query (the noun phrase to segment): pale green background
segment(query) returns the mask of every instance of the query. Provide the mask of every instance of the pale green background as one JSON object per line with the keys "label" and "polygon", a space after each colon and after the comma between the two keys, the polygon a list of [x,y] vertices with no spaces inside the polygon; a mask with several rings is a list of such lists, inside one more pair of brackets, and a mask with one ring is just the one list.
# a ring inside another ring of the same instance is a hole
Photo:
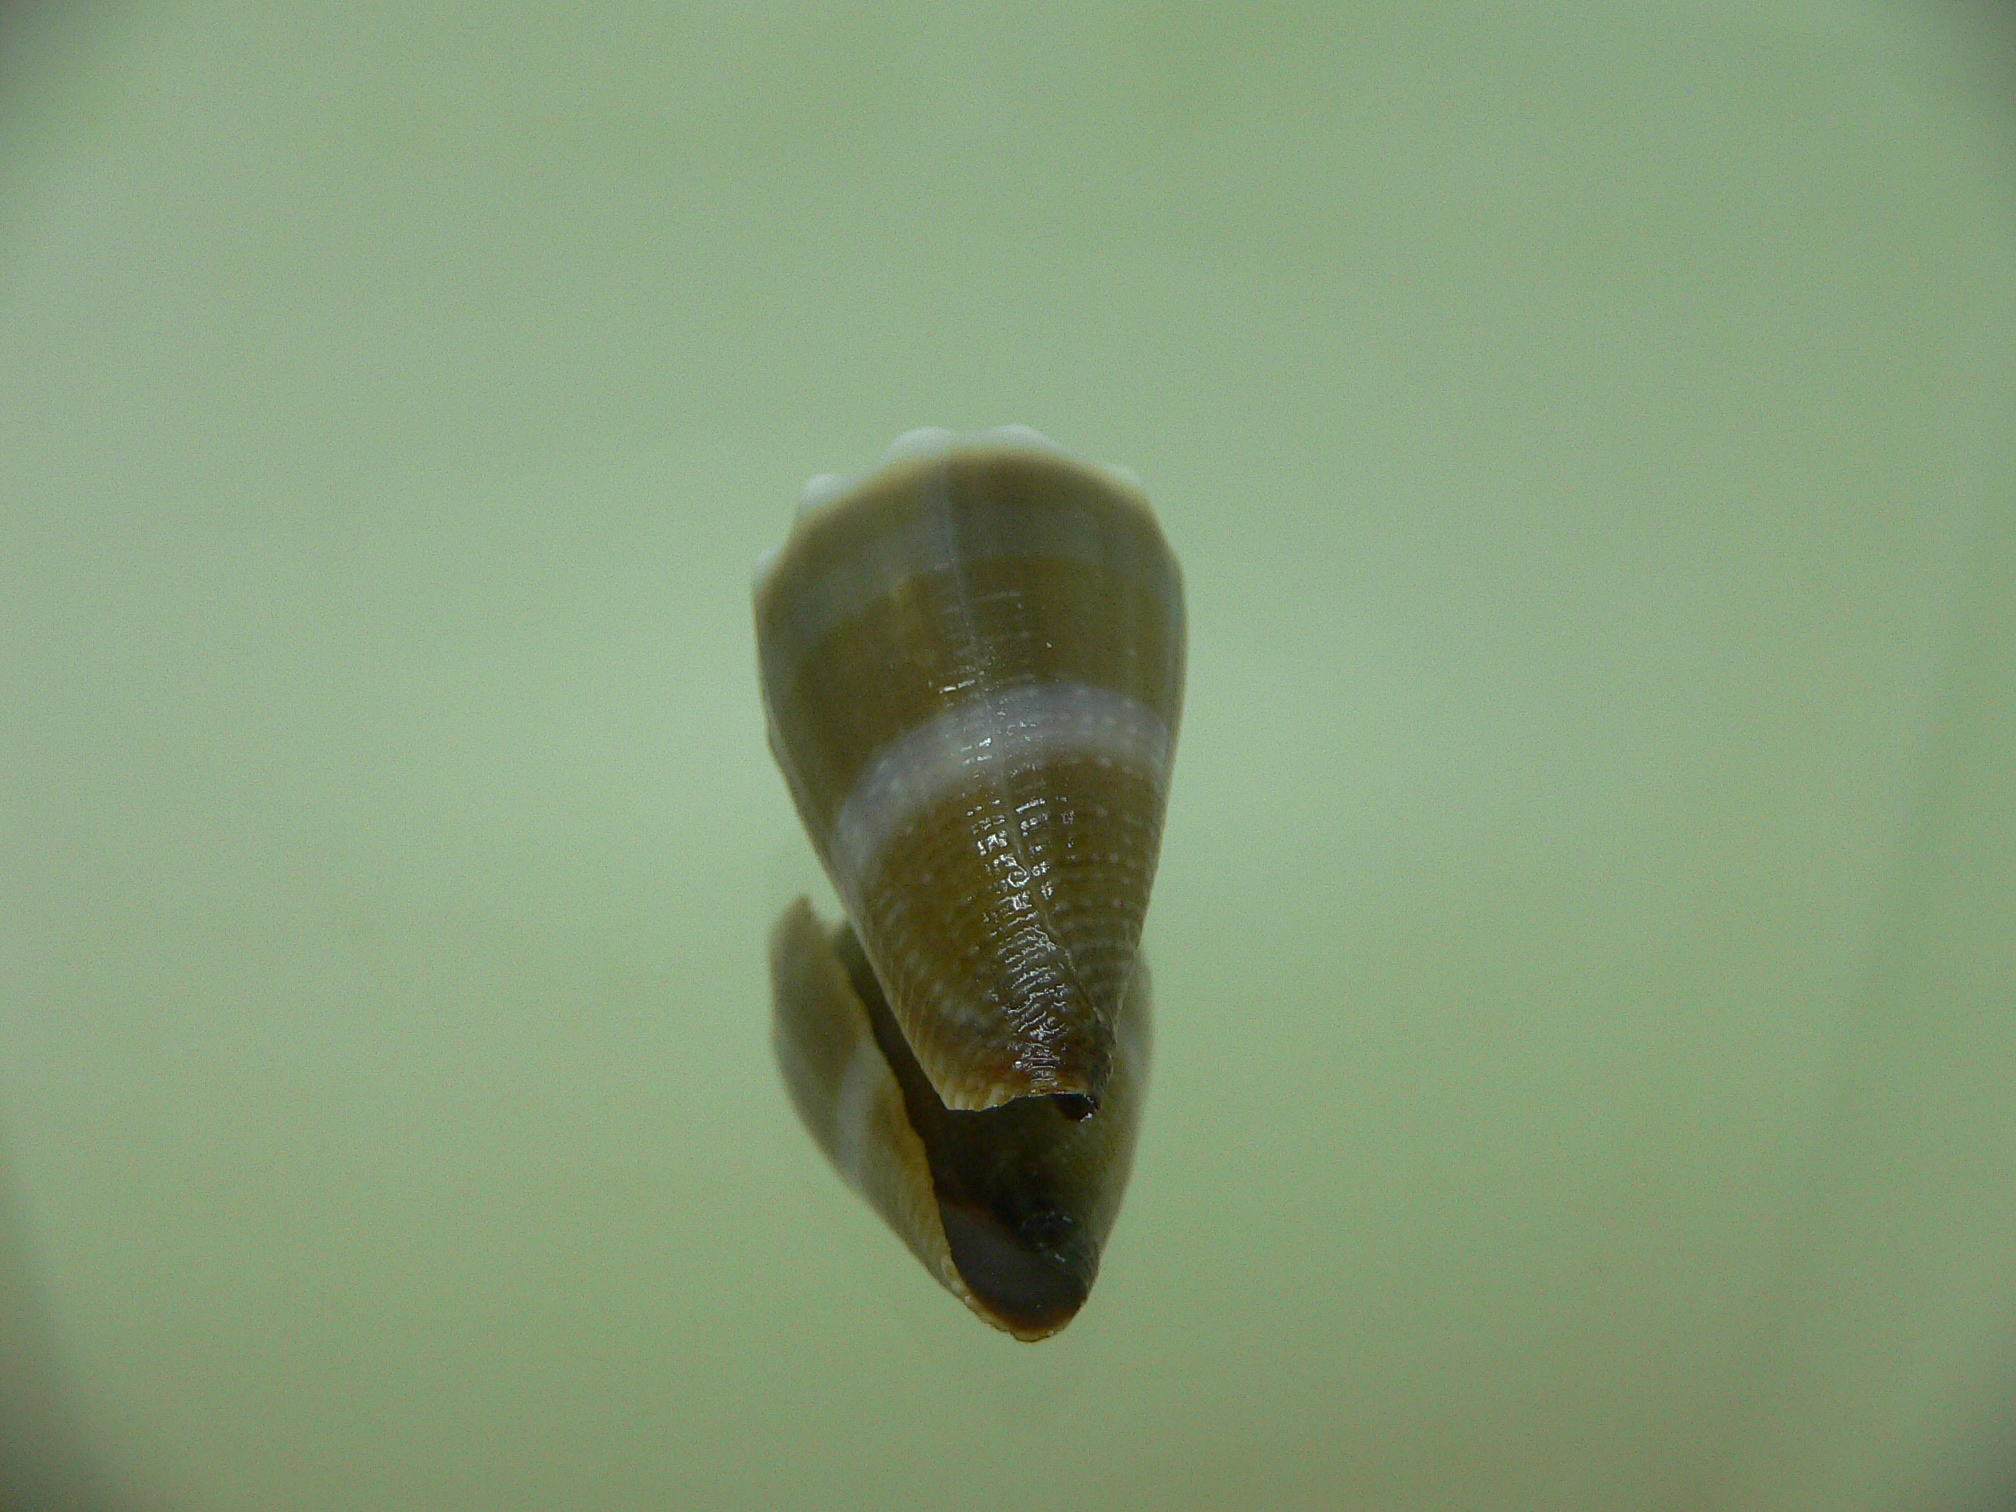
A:
{"label": "pale green background", "polygon": [[[1987,8],[1845,2],[1481,7],[178,3],[7,18],[0,168],[0,1103],[12,1187],[10,1409],[52,1483],[90,1462],[110,1505],[149,1509],[772,1508],[1845,1509],[1973,1506],[2016,1422],[2016,53]],[[768,1059],[763,935],[812,865],[760,736],[746,582],[808,473],[863,468],[898,430],[1015,421],[1140,472],[1188,569],[1192,636],[1189,706],[1150,940],[1160,994],[1159,1064],[1135,1184],[1090,1308],[1059,1340],[1020,1347],[969,1318],[837,1182],[792,1120]]]}

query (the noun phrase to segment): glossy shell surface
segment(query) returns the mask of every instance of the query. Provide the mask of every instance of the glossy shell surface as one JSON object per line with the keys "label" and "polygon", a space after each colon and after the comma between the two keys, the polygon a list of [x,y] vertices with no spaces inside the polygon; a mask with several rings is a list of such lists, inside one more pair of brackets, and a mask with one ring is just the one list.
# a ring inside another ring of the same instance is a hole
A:
{"label": "glossy shell surface", "polygon": [[[779,926],[772,953],[779,1049],[795,1104],[834,1162],[946,1284],[994,1322],[1027,1338],[1054,1331],[1082,1299],[1124,1185],[1145,1068],[1148,993],[1136,959],[1158,851],[1183,691],[1184,635],[1180,571],[1145,500],[1126,475],[1073,461],[1030,432],[1013,429],[962,439],[937,431],[903,437],[881,469],[858,481],[815,479],[791,538],[758,572],[757,648],[771,743],[802,819],[850,918],[836,933],[794,910]],[[1056,1295],[1007,1258],[1024,1250],[1047,1255]]]}

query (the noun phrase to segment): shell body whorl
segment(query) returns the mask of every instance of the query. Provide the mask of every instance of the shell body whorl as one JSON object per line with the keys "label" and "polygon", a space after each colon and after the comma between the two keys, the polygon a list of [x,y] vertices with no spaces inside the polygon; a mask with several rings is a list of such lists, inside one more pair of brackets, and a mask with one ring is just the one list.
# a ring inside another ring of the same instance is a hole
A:
{"label": "shell body whorl", "polygon": [[1180,572],[1145,501],[1113,478],[1050,453],[977,445],[897,463],[802,519],[756,590],[759,658],[773,747],[803,819],[922,1068],[948,1109],[979,1110],[1028,1094],[1099,1096],[1110,1070],[1113,1019],[1133,965],[1155,867],[1181,701],[1184,643]]}
{"label": "shell body whorl", "polygon": [[781,920],[771,948],[778,1052],[795,1105],[831,1160],[942,1282],[989,1321],[1026,1339],[1054,1333],[1082,1303],[1126,1181],[1146,1071],[1149,999],[1136,954],[1154,875],[1182,698],[1185,647],[1181,571],[1132,479],[1067,459],[1033,433],[1010,429],[959,442],[943,431],[902,438],[884,467],[861,481],[815,478],[790,539],[760,568],[755,597],[759,667],[771,744],[801,817],[850,918],[836,933],[822,929],[802,902]]}

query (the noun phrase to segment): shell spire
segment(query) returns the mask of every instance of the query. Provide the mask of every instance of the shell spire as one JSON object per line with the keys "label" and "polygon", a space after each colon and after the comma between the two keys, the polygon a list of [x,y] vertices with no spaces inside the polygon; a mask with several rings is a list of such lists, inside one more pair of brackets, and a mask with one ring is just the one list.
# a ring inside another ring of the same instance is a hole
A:
{"label": "shell spire", "polygon": [[[790,538],[760,569],[755,598],[759,667],[772,747],[811,839],[846,909],[852,929],[830,940],[787,919],[773,953],[781,1053],[801,1112],[818,1135],[842,1091],[790,1073],[824,1061],[808,1047],[877,1024],[876,1056],[903,1095],[904,1122],[926,1146],[940,1246],[956,1231],[974,1253],[973,1208],[943,1149],[1006,1142],[1028,1166],[1031,1131],[1092,1119],[1107,1127],[1069,1143],[1078,1166],[1096,1149],[1124,1183],[1134,1113],[1104,1107],[1110,1092],[1136,1107],[1140,1069],[1121,1063],[1146,1036],[1146,999],[1129,997],[1157,857],[1182,697],[1185,640],[1180,570],[1132,476],[1076,462],[1033,431],[1012,427],[967,438],[930,430],[900,437],[881,468],[862,479],[814,478]],[[1040,1097],[1049,1122],[985,1136],[945,1135],[942,1122]],[[860,957],[844,991],[826,957]],[[900,1233],[916,1225],[862,1188]],[[820,1014],[843,1027],[807,1028]]]}

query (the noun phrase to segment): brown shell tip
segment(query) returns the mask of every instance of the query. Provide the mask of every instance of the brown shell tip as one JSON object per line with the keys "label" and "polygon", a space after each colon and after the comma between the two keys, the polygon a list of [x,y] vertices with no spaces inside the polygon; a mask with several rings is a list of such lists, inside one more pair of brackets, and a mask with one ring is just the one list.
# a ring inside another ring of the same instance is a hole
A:
{"label": "brown shell tip", "polygon": [[1021,1216],[1017,1222],[980,1206],[941,1202],[940,1213],[948,1248],[976,1306],[989,1321],[1028,1343],[1055,1335],[1073,1319],[1085,1303],[1097,1272],[1097,1249],[1074,1232],[1071,1216],[1060,1211]]}

